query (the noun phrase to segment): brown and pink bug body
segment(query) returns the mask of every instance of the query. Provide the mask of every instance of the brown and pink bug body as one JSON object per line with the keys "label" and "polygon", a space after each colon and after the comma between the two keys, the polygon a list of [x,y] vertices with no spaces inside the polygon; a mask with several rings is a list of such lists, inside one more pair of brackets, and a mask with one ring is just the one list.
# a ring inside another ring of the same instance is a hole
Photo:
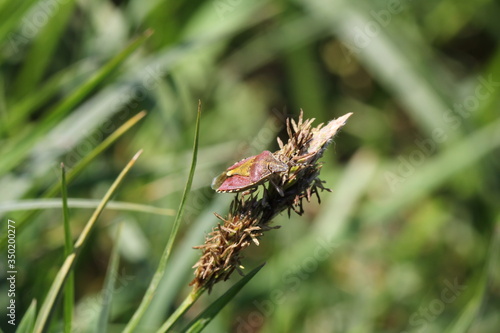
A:
{"label": "brown and pink bug body", "polygon": [[288,165],[279,160],[269,151],[265,151],[257,155],[249,157],[238,162],[233,165],[212,181],[212,188],[217,192],[238,192],[250,189],[266,181],[273,175],[277,173],[288,171]]}

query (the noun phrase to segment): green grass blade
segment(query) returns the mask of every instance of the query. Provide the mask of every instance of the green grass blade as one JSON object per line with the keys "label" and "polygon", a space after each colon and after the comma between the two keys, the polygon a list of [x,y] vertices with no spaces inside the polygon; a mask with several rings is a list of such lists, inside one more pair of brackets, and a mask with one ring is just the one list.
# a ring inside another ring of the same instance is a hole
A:
{"label": "green grass blade", "polygon": [[182,332],[187,332],[192,333],[201,332],[220,311],[225,307],[246,284],[256,275],[265,264],[262,264],[254,269],[246,275],[215,301],[206,309],[191,322]]}
{"label": "green grass blade", "polygon": [[[146,115],[146,111],[141,111],[126,122],[104,140],[94,149],[79,162],[68,172],[67,177],[67,181],[69,182],[75,178],[79,174],[100,154],[105,150],[132,127],[137,124],[139,120],[140,120]],[[56,184],[44,194],[44,197],[49,197],[53,196],[57,193],[58,189],[57,184]]]}
{"label": "green grass blade", "polygon": [[216,197],[214,202],[201,213],[194,221],[190,221],[190,226],[177,246],[175,251],[169,261],[168,267],[169,273],[162,281],[149,308],[143,319],[143,321],[148,323],[151,327],[160,327],[165,320],[165,314],[170,309],[170,305],[178,298],[177,291],[186,286],[186,281],[192,279],[192,266],[197,260],[200,254],[192,249],[193,244],[202,244],[205,240],[206,231],[213,227],[214,219],[213,211],[222,211],[228,207],[230,203],[230,196],[221,196]]}
{"label": "green grass blade", "polygon": [[122,171],[103,198],[89,221],[86,225],[79,237],[75,243],[75,251],[78,251],[84,243],[87,238],[88,234],[106,205],[110,200],[117,188],[131,168],[135,163],[140,155],[142,154],[142,150],[138,151]]}
{"label": "green grass blade", "polygon": [[[397,28],[398,24],[394,23],[377,33],[375,37],[370,39],[369,47],[358,47],[352,27],[366,26],[373,18],[369,15],[371,7],[365,8],[359,3],[353,3],[352,1],[338,0],[334,2],[327,2],[319,0],[312,1],[300,1],[317,21],[323,21],[347,45],[351,46],[351,51],[364,66],[402,102],[406,105],[408,113],[422,129],[431,135],[433,130],[438,127],[447,128],[442,116],[448,109],[447,102],[437,93],[437,89],[431,85],[431,81],[440,81],[431,74],[429,78],[425,77],[424,72],[429,70],[417,61],[413,61],[398,41],[408,37]],[[458,131],[449,133],[451,140],[458,136]],[[398,38],[393,37],[396,33]],[[400,74],[395,77],[394,73]]]}
{"label": "green grass blade", "polygon": [[57,46],[62,41],[65,28],[74,10],[75,0],[57,3],[52,17],[41,29],[34,40],[26,57],[19,75],[14,83],[14,88],[13,90],[18,98],[28,95],[28,92],[35,90],[53,57],[52,56]]}
{"label": "green grass blade", "polygon": [[475,288],[474,293],[472,297],[468,302],[464,309],[458,318],[445,332],[448,333],[463,333],[468,332],[471,325],[479,310],[484,297],[484,293],[487,281],[485,273],[479,280]]}
{"label": "green grass blade", "polygon": [[47,116],[40,120],[39,125],[30,134],[26,136],[16,145],[16,149],[3,151],[2,163],[0,165],[0,175],[8,171],[19,163],[27,155],[34,144],[78,104],[87,96],[114,71],[140,46],[151,36],[152,31],[148,30],[141,36],[127,46],[124,50],[106,64],[94,75],[81,85],[49,112]]}
{"label": "green grass blade", "polygon": [[[374,223],[384,221],[409,205],[419,199],[439,186],[456,173],[478,162],[500,146],[500,140],[497,133],[500,133],[500,120],[496,120],[462,139],[436,156],[431,158],[408,178],[404,179],[406,181],[393,194],[390,199],[384,200],[383,204],[371,202],[363,207],[360,214],[362,219],[369,223]],[[435,171],[440,169],[440,173]]]}
{"label": "green grass blade", "polygon": [[193,289],[191,293],[188,296],[183,302],[183,303],[178,306],[174,312],[164,323],[157,332],[165,332],[170,329],[172,325],[176,323],[179,318],[188,310],[189,310],[199,297],[204,293],[205,289],[201,288],[196,290]]}
{"label": "green grass blade", "polygon": [[21,320],[18,327],[17,332],[20,333],[31,333],[33,330],[34,325],[36,316],[36,305],[37,303],[35,299],[31,302],[31,303],[28,309]]}
{"label": "green grass blade", "polygon": [[28,12],[33,3],[38,2],[35,0],[18,2],[6,1],[0,9],[0,19],[2,23],[0,26],[0,41],[5,41],[10,52],[14,54],[19,53],[19,44],[24,44],[26,38],[16,32],[16,28],[22,20],[23,16]]}
{"label": "green grass blade", "polygon": [[132,332],[139,323],[151,302],[156,291],[165,273],[167,262],[170,256],[174,241],[176,237],[181,221],[186,200],[191,188],[193,178],[197,160],[199,133],[201,110],[201,102],[199,100],[193,149],[192,161],[188,179],[184,191],[169,239],[162,255],[156,271],[144,296],[138,308],[125,328],[124,332]]}
{"label": "green grass blade", "polygon": [[34,113],[43,105],[52,99],[56,93],[61,92],[65,86],[71,85],[75,79],[79,79],[82,74],[81,73],[87,63],[79,63],[64,69],[45,80],[43,85],[18,101],[9,106],[9,116],[0,125],[0,134],[5,132],[11,135],[15,135],[17,129],[24,124],[29,115]]}
{"label": "green grass blade", "polygon": [[474,290],[473,295],[458,318],[446,331],[446,333],[461,333],[471,331],[475,331],[471,326],[479,312],[485,298],[487,287],[491,281],[491,277],[494,276],[496,270],[500,259],[500,223],[498,221],[491,241],[488,259],[485,264]]}
{"label": "green grass blade", "polygon": [[[292,248],[284,248],[268,260],[268,265],[277,271],[295,273],[300,269],[300,265],[291,265],[291,257],[295,263],[304,262],[315,255],[315,251],[320,248],[328,253],[328,258],[335,255],[333,251],[336,245],[341,242],[348,230],[354,216],[380,164],[377,156],[366,150],[360,150],[351,158],[338,178],[335,182],[329,181],[330,176],[322,172],[322,179],[327,181],[327,186],[333,188],[333,193],[322,194],[322,208],[315,220],[315,224],[311,231],[297,240]],[[282,284],[282,275],[277,274],[262,281],[261,277],[257,277],[262,286],[260,291],[270,292]],[[318,264],[323,260],[318,260]]]}
{"label": "green grass blade", "polygon": [[104,209],[107,203],[114,194],[128,172],[135,163],[142,152],[142,149],[131,159],[108,190],[81,233],[75,244],[73,253],[67,256],[62,266],[59,270],[43,303],[36,321],[35,324],[34,332],[39,333],[43,332],[48,322],[49,317],[54,310],[54,305],[59,295],[63,285],[74,265],[76,259],[81,249],[89,235],[98,218]]}
{"label": "green grass blade", "polygon": [[33,331],[36,315],[36,305],[37,303],[35,299],[31,302],[31,303],[28,309],[21,320],[21,321],[17,330],[18,333],[22,333],[24,332],[29,333]]}
{"label": "green grass blade", "polygon": [[119,243],[123,224],[121,223],[118,228],[116,232],[115,240],[115,244],[113,248],[104,283],[104,287],[102,291],[102,304],[100,313],[97,325],[96,332],[100,333],[100,332],[104,333],[107,332],[107,326],[109,319],[110,307],[111,307],[116,281],[118,275],[119,255]]}
{"label": "green grass blade", "polygon": [[[73,246],[71,230],[69,220],[69,214],[68,201],[66,177],[65,167],[61,163],[61,193],[63,208],[63,218],[65,238],[65,257],[68,257],[73,251]],[[65,285],[64,298],[64,332],[69,333],[71,332],[74,304],[74,274],[72,270],[69,274],[67,281]]]}
{"label": "green grass blade", "polygon": [[[34,199],[32,200],[26,200],[8,201],[0,203],[0,213],[7,212],[32,210],[49,209],[60,209],[60,199]],[[175,214],[175,210],[157,207],[149,205],[138,204],[130,202],[110,201],[107,206],[107,209],[112,210],[117,210],[126,211],[147,213],[166,216],[171,216]],[[95,209],[98,205],[100,201],[99,200],[85,199],[70,199],[68,201],[68,207],[73,208]]]}
{"label": "green grass blade", "polygon": [[[103,141],[73,167],[66,175],[67,182],[69,182],[82,172],[98,155],[108,148],[118,139],[146,115],[146,111],[141,111],[127,121]],[[34,220],[34,217],[39,211],[31,211],[18,220],[18,233],[24,226],[24,224]],[[52,187],[47,190],[42,196],[44,198],[52,197],[56,195],[60,188],[59,183],[55,183]],[[0,248],[4,247],[6,243],[6,233],[2,233],[0,237]]]}
{"label": "green grass blade", "polygon": [[63,285],[65,281],[73,267],[76,257],[76,253],[72,253],[71,255],[67,257],[58,272],[40,309],[39,317],[37,317],[33,331],[39,333],[43,332],[48,322],[50,316],[54,310],[54,305],[59,295]]}

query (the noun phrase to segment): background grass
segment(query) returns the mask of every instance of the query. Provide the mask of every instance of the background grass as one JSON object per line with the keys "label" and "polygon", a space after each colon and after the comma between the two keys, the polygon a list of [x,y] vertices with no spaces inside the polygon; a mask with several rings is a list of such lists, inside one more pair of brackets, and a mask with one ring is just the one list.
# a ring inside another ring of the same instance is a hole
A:
{"label": "background grass", "polygon": [[[191,268],[200,253],[192,249],[217,222],[212,212],[225,213],[232,195],[215,194],[209,187],[212,178],[233,162],[266,149],[277,149],[276,136],[286,139],[283,120],[303,108],[306,116],[324,122],[349,112],[355,112],[325,156],[322,177],[334,192],[322,194],[323,204],[309,203],[303,217],[282,215],[274,222],[283,228],[269,233],[247,252],[247,271],[268,260],[267,264],[207,328],[206,332],[398,332],[420,330],[427,332],[496,332],[500,324],[499,214],[500,74],[498,3],[488,0],[470,2],[442,1],[231,1],[169,2],[153,1],[0,1],[0,207],[3,238],[8,217],[23,225],[17,229],[17,315],[19,320],[35,298],[39,307],[64,259],[64,234],[62,206],[33,212],[46,190],[59,181],[61,161],[69,171],[129,118],[146,108],[148,115],[94,159],[68,185],[71,230],[76,240],[92,210],[71,207],[71,199],[99,200],[133,154],[143,147],[142,155],[113,200],[174,210],[178,207],[189,169],[198,98],[203,102],[198,164],[178,241],[167,268],[168,272],[141,326],[144,333],[156,329],[190,291]],[[133,208],[104,210],[75,267],[75,331],[94,331],[103,301],[102,289],[119,222],[123,223],[119,245],[120,262],[110,312],[109,332],[121,331],[137,307],[157,265],[175,218]],[[5,238],[1,239],[0,326],[6,332],[13,331],[6,319]],[[218,285],[189,311],[183,322],[188,323],[239,278],[235,275],[232,281]],[[49,331],[62,330],[62,302]],[[21,200],[36,200],[26,207],[14,208]]]}

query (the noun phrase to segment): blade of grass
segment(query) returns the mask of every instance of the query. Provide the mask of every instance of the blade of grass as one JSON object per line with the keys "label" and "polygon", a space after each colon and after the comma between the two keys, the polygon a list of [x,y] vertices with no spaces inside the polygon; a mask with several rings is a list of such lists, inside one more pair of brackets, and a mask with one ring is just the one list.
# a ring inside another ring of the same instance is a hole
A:
{"label": "blade of grass", "polygon": [[[87,155],[74,166],[67,174],[67,182],[69,182],[82,172],[99,154],[111,146],[114,142],[142,119],[146,115],[146,111],[141,111],[126,122],[104,140]],[[38,211],[29,211],[26,215],[19,219],[17,231],[20,232],[24,226],[24,224],[34,220],[34,218]],[[58,183],[56,183],[40,197],[46,198],[55,196],[58,192],[60,187]],[[0,248],[3,248],[6,244],[6,233],[2,233],[0,236]]]}
{"label": "blade of grass", "polygon": [[446,331],[448,333],[457,333],[468,332],[469,330],[474,331],[471,327],[483,303],[485,297],[488,284],[490,280],[490,276],[493,276],[498,264],[500,255],[500,220],[496,225],[496,229],[491,240],[491,241],[488,259],[485,264],[477,283],[473,295],[460,315],[455,322],[450,325]]}
{"label": "blade of grass", "polygon": [[78,251],[84,243],[86,239],[88,234],[95,223],[97,219],[106,205],[110,200],[112,196],[126,175],[142,153],[142,149],[137,152],[122,171],[103,198],[100,203],[93,215],[89,221],[86,225],[79,237],[75,243],[75,251]]}
{"label": "blade of grass", "polygon": [[456,173],[478,162],[500,146],[500,119],[479,129],[448,148],[438,155],[431,157],[409,177],[405,178],[405,182],[389,197],[382,203],[370,202],[361,208],[360,215],[364,223],[378,223],[386,220],[405,207],[432,191]]}
{"label": "blade of grass", "polygon": [[83,71],[87,72],[92,69],[87,62],[81,62],[63,69],[44,81],[44,84],[36,90],[31,91],[29,95],[9,106],[9,115],[0,125],[0,133],[5,132],[12,136],[13,136],[22,124],[24,124],[29,115],[37,111],[43,105],[52,99],[56,93],[61,92],[65,86],[71,86],[75,80],[79,80],[82,72]]}
{"label": "blade of grass", "polygon": [[[141,111],[127,121],[109,136],[100,144],[87,155],[70,170],[67,175],[67,181],[69,182],[75,178],[79,174],[100,154],[105,150],[120,137],[132,127],[137,124],[139,120],[140,120],[146,115],[146,111]],[[50,197],[56,195],[58,190],[57,184],[53,184],[55,185],[45,192],[43,196],[46,197]]]}
{"label": "blade of grass", "polygon": [[2,162],[0,165],[0,175],[8,171],[19,163],[25,157],[36,142],[51,128],[76,106],[80,102],[88,95],[103,81],[114,71],[140,46],[152,35],[152,30],[147,30],[144,34],[131,43],[120,53],[112,59],[105,65],[94,75],[76,89],[67,97],[51,110],[47,116],[40,120],[38,126],[30,133],[21,139],[17,138],[16,149],[3,150],[2,154]]}
{"label": "blade of grass", "polygon": [[116,232],[115,240],[115,244],[113,248],[104,283],[104,287],[102,291],[102,304],[96,330],[97,333],[103,333],[107,332],[107,326],[109,319],[109,315],[111,304],[112,304],[113,294],[118,274],[119,256],[119,243],[123,224],[121,222]]}
{"label": "blade of grass", "polygon": [[[27,200],[9,201],[0,203],[0,212],[7,212],[31,210],[50,209],[59,208],[61,207],[59,199],[36,199],[34,200]],[[148,213],[167,216],[171,216],[175,214],[175,210],[171,209],[161,208],[149,205],[145,205],[128,202],[110,201],[107,206],[108,209],[113,210],[118,210],[127,211]],[[80,208],[95,209],[98,205],[100,201],[98,200],[84,199],[68,199],[68,207],[73,208]]]}
{"label": "blade of grass", "polygon": [[[73,245],[70,226],[69,221],[69,214],[68,201],[66,177],[66,173],[65,169],[64,164],[61,163],[61,193],[63,208],[63,218],[65,238],[65,257],[68,257],[73,251]],[[75,272],[71,271],[68,276],[67,283],[65,284],[64,299],[64,333],[70,333],[72,325],[74,302],[74,273]]]}
{"label": "blade of grass", "polygon": [[[333,193],[329,193],[322,196],[322,207],[315,220],[315,224],[310,233],[297,240],[292,249],[283,249],[269,260],[268,264],[277,271],[286,272],[296,275],[301,265],[291,265],[292,262],[305,262],[307,258],[314,257],[318,248],[324,249],[328,254],[327,258],[335,255],[334,251],[336,244],[341,242],[348,231],[349,225],[369,187],[374,176],[380,164],[378,157],[368,150],[359,150],[350,160],[334,182],[329,180],[330,175],[326,173],[327,170],[322,171],[322,179],[326,180],[326,184],[333,189]],[[262,286],[260,291],[269,292],[280,285],[283,275],[277,274],[275,276],[267,277],[265,281],[257,277]]]}
{"label": "blade of grass", "polygon": [[194,221],[190,221],[190,226],[177,246],[175,251],[169,261],[168,267],[169,273],[161,282],[152,301],[148,310],[143,319],[151,327],[159,328],[165,320],[165,314],[170,309],[170,305],[177,299],[177,290],[181,289],[186,285],[186,281],[191,280],[192,276],[192,265],[196,262],[199,257],[199,252],[192,250],[193,244],[202,244],[207,231],[212,229],[214,221],[213,211],[222,211],[228,207],[230,203],[230,196],[218,196],[210,206],[205,209],[201,213]]}
{"label": "blade of grass", "polygon": [[204,288],[200,288],[196,290],[193,289],[188,296],[176,309],[172,314],[164,323],[157,332],[165,332],[170,329],[173,324],[176,323],[179,318],[188,310],[189,310],[199,297],[204,293],[205,289]]}
{"label": "blade of grass", "polygon": [[[352,46],[352,52],[356,57],[372,74],[379,82],[387,87],[406,107],[408,113],[422,129],[430,135],[436,127],[448,128],[443,116],[449,109],[448,101],[439,94],[437,87],[432,87],[432,82],[440,82],[439,78],[433,77],[434,73],[420,63],[425,59],[420,58],[419,61],[412,61],[411,56],[397,41],[407,38],[402,29],[398,29],[399,23],[395,22],[383,29],[372,38],[369,38],[369,47],[361,47],[357,42],[357,36],[353,27],[367,27],[373,19],[369,15],[369,9],[349,1],[337,0],[333,3],[319,0],[309,1],[300,1],[313,18],[323,22],[347,45]],[[449,133],[450,140],[443,142],[448,145],[460,136],[460,129]],[[393,34],[397,34],[398,38],[394,38]]]}
{"label": "blade of grass", "polygon": [[31,302],[31,303],[28,309],[21,320],[19,324],[18,328],[16,332],[21,333],[29,333],[33,332],[34,325],[36,316],[36,307],[37,303],[35,299]]}
{"label": "blade of grass", "polygon": [[81,249],[89,235],[98,218],[124,178],[131,168],[135,163],[142,152],[141,149],[128,163],[108,190],[81,233],[74,246],[74,252],[67,256],[62,266],[59,270],[40,309],[39,315],[37,318],[33,332],[39,333],[43,332],[48,322],[49,317],[54,310],[54,305],[59,295],[63,285],[69,274]]}
{"label": "blade of grass", "polygon": [[61,40],[66,26],[74,10],[75,0],[56,3],[52,9],[52,17],[48,20],[46,24],[41,27],[39,32],[30,47],[22,66],[21,70],[14,83],[14,90],[15,98],[21,98],[29,94],[27,93],[35,90],[47,68],[53,58],[52,56],[58,44]]}
{"label": "blade of grass", "polygon": [[170,256],[174,241],[176,237],[184,210],[185,203],[191,187],[197,160],[199,133],[201,110],[201,101],[199,101],[196,123],[192,160],[191,166],[188,178],[172,229],[171,233],[155,273],[145,294],[139,306],[131,319],[128,323],[123,332],[131,332],[136,328],[151,302],[156,291],[165,273],[167,263]]}
{"label": "blade of grass", "polygon": [[21,34],[23,33],[17,33],[17,27],[22,20],[24,15],[25,15],[36,1],[37,0],[26,0],[28,1],[16,2],[6,1],[0,9],[0,19],[2,23],[0,26],[0,41],[8,41],[10,49],[10,52],[15,53],[20,52],[15,42],[24,44],[27,38]]}
{"label": "blade of grass", "polygon": [[[201,332],[210,322],[235,296],[262,268],[266,264],[264,263],[254,269],[246,275],[241,279],[220,297],[209,306],[190,323],[187,327],[182,330],[182,332],[188,332],[190,333]],[[160,330],[159,332],[165,332],[168,327],[164,330]],[[164,328],[165,325],[161,327]]]}

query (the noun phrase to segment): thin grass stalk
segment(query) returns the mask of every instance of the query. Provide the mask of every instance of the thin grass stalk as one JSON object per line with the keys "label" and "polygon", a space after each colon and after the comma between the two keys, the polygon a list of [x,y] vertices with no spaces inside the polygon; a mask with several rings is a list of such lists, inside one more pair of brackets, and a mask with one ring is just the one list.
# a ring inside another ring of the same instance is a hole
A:
{"label": "thin grass stalk", "polygon": [[[0,212],[27,211],[31,210],[54,209],[60,208],[61,204],[59,199],[28,199],[26,200],[21,200],[5,201],[0,204]],[[173,216],[177,212],[174,209],[162,208],[149,205],[139,204],[131,202],[115,201],[109,201],[107,207],[108,210],[128,211],[139,213],[145,213],[166,216]],[[95,209],[101,200],[68,198],[68,208]]]}
{"label": "thin grass stalk", "polygon": [[196,301],[205,291],[205,289],[201,288],[197,290],[193,289],[183,302],[177,307],[175,311],[164,323],[156,333],[161,333],[166,332],[176,323],[185,312],[189,310]]}
{"label": "thin grass stalk", "polygon": [[153,30],[148,30],[133,41],[122,51],[116,56],[105,64],[102,68],[60,102],[50,111],[46,115],[28,136],[23,137],[16,145],[16,149],[3,152],[5,155],[0,166],[0,175],[2,175],[10,170],[18,164],[26,155],[40,137],[42,136],[68,113],[75,106],[87,96],[103,81],[107,78],[140,46],[152,35]]}
{"label": "thin grass stalk", "polygon": [[116,281],[118,273],[119,257],[119,245],[123,223],[120,223],[117,229],[115,237],[115,243],[113,248],[108,266],[103,288],[102,293],[102,305],[97,324],[96,333],[103,333],[107,332],[109,317]]}
{"label": "thin grass stalk", "polygon": [[[87,155],[74,166],[66,175],[67,182],[69,182],[82,172],[98,155],[108,148],[119,138],[142,119],[146,115],[146,111],[141,111],[127,121],[97,146]],[[18,222],[18,232],[22,229],[27,221],[33,221],[35,216],[40,212],[36,211],[30,211],[21,218]],[[58,183],[56,183],[46,191],[40,198],[46,198],[55,196],[60,188]],[[4,247],[6,243],[6,234],[0,235],[0,248]]]}
{"label": "thin grass stalk", "polygon": [[168,260],[170,256],[175,239],[180,225],[184,210],[185,203],[190,192],[195,169],[196,168],[198,147],[200,121],[201,113],[201,102],[199,100],[194,141],[191,167],[188,178],[177,213],[168,242],[160,259],[157,269],[143,298],[139,306],[123,331],[126,333],[130,333],[136,328],[147,310],[165,273]]}
{"label": "thin grass stalk", "polygon": [[189,333],[194,333],[201,332],[212,320],[237,294],[263,267],[266,264],[264,263],[254,269],[242,278],[230,288],[222,295],[218,299],[212,303],[201,313],[182,330],[182,332]]}
{"label": "thin grass stalk", "polygon": [[70,272],[74,265],[75,261],[79,254],[81,249],[88,237],[92,228],[108,202],[114,194],[128,172],[135,163],[142,152],[141,149],[128,163],[108,190],[102,200],[85,226],[79,237],[75,243],[73,252],[66,258],[62,266],[58,272],[40,309],[33,332],[40,333],[44,331],[51,315],[54,310],[54,305]]}
{"label": "thin grass stalk", "polygon": [[[27,310],[24,314],[17,328],[16,333],[32,333],[34,327],[36,316],[37,303],[36,299],[33,299],[28,309]],[[2,333],[1,330],[0,333]]]}
{"label": "thin grass stalk", "polygon": [[[63,163],[61,163],[61,192],[63,211],[63,219],[65,238],[65,250],[64,252],[66,258],[73,252],[73,245],[69,220],[70,219],[69,215],[68,200],[66,176],[65,168]],[[74,273],[72,270],[68,276],[64,292],[64,333],[70,333],[73,319],[74,299]]]}

